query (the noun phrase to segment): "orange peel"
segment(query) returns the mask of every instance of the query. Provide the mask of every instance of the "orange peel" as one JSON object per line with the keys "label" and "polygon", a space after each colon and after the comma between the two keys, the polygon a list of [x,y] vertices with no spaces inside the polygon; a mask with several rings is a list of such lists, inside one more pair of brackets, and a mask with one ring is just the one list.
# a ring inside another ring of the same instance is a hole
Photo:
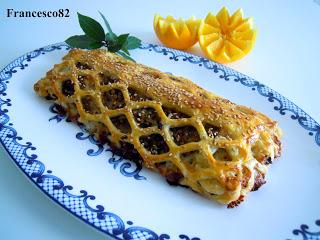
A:
{"label": "orange peel", "polygon": [[223,7],[216,16],[210,12],[203,21],[201,21],[198,33],[200,47],[207,57],[210,59],[220,63],[229,63],[240,59],[251,51],[255,43],[257,30],[255,28],[253,24],[253,18],[244,18],[242,9],[237,10],[231,17],[226,7]]}
{"label": "orange peel", "polygon": [[194,17],[192,17],[187,20],[183,20],[182,18],[176,19],[172,16],[168,16],[165,18],[161,17],[158,13],[154,17],[154,23],[153,21],[154,30],[157,36],[162,43],[166,46],[177,49],[184,50],[189,48],[193,46],[198,40],[198,31],[201,19],[200,21]]}

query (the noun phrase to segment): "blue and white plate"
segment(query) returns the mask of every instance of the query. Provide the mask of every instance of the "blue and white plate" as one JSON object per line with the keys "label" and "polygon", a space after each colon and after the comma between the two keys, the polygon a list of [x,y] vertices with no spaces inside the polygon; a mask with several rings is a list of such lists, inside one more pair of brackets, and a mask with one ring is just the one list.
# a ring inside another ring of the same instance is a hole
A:
{"label": "blue and white plate", "polygon": [[68,52],[68,47],[62,43],[39,49],[24,55],[11,63],[0,72],[0,136],[1,142],[15,163],[41,191],[65,209],[91,226],[116,239],[156,240],[243,239],[279,239],[283,240],[320,239],[320,177],[320,126],[301,109],[281,95],[247,76],[219,64],[182,52],[150,44],[143,44],[141,48],[132,52],[133,56],[137,61],[170,73],[187,77],[203,87],[239,104],[246,105],[264,113],[278,121],[284,132],[282,157],[270,167],[266,183],[259,191],[250,193],[246,201],[236,208],[230,209],[210,201],[185,188],[169,186],[162,177],[113,154],[109,148],[100,144],[81,127],[66,121],[49,102],[39,98],[33,91],[33,84],[42,77]]}

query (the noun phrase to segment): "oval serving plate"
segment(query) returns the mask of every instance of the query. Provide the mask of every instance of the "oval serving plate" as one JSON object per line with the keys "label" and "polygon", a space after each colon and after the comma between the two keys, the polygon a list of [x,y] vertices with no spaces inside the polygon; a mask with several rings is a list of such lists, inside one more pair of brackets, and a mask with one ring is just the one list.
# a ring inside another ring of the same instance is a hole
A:
{"label": "oval serving plate", "polygon": [[201,197],[186,188],[169,186],[162,177],[113,154],[109,148],[100,144],[81,127],[66,121],[49,102],[39,98],[33,91],[33,84],[39,79],[68,52],[69,48],[63,42],[35,50],[16,59],[0,72],[0,138],[2,144],[18,167],[46,194],[54,201],[85,222],[115,239],[159,240],[164,239],[182,239],[186,240],[213,239],[306,239],[310,237],[320,237],[319,179],[320,165],[320,126],[313,119],[297,106],[273,90],[246,76],[224,66],[190,54],[151,44],[144,44],[131,54],[136,61],[176,75],[184,76],[191,79],[202,87],[239,104],[246,105],[264,113],[278,121],[284,132],[282,157],[270,167],[266,183],[259,191],[250,193],[246,201],[236,208],[230,209]]}

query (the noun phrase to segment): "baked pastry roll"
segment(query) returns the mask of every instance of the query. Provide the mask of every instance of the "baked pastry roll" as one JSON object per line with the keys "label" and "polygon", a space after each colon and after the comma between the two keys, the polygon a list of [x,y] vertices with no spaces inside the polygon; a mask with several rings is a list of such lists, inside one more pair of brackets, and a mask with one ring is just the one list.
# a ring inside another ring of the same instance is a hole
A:
{"label": "baked pastry roll", "polygon": [[103,143],[107,143],[119,154],[129,159],[142,162],[144,166],[158,172],[165,177],[170,184],[183,185],[208,198],[233,207],[239,204],[244,198],[248,192],[256,190],[263,184],[268,167],[276,157],[280,156],[281,146],[280,142],[281,132],[276,122],[264,115],[244,106],[240,106],[201,88],[189,80],[184,78],[170,75],[149,67],[129,61],[105,50],[100,49],[88,51],[73,49],[64,57],[62,62],[58,64],[33,86],[36,92],[41,96],[53,101],[61,107],[71,121],[84,124],[87,130]]}

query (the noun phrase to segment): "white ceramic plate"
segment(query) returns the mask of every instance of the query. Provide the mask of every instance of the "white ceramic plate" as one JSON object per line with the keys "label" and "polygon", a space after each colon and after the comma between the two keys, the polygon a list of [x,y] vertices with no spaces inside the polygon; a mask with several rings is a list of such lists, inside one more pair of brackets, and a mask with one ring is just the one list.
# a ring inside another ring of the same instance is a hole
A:
{"label": "white ceramic plate", "polygon": [[0,72],[0,136],[2,144],[18,167],[49,197],[65,209],[97,229],[116,239],[151,239],[155,240],[174,239],[194,240],[205,239],[293,239],[320,238],[319,176],[320,170],[320,126],[301,109],[281,95],[252,79],[226,67],[186,53],[150,44],[143,44],[140,49],[133,51],[133,56],[137,61],[157,68],[161,70],[192,79],[201,86],[237,103],[249,106],[268,115],[279,122],[284,132],[282,157],[272,165],[267,176],[267,184],[256,192],[250,193],[246,201],[236,208],[230,209],[212,202],[184,188],[169,186],[162,177],[145,169],[141,169],[133,163],[113,155],[107,146],[102,146],[78,126],[67,122],[65,118],[59,115],[49,102],[39,98],[33,91],[33,84],[39,79],[69,51],[65,44],[55,44],[29,53],[17,59]]}

